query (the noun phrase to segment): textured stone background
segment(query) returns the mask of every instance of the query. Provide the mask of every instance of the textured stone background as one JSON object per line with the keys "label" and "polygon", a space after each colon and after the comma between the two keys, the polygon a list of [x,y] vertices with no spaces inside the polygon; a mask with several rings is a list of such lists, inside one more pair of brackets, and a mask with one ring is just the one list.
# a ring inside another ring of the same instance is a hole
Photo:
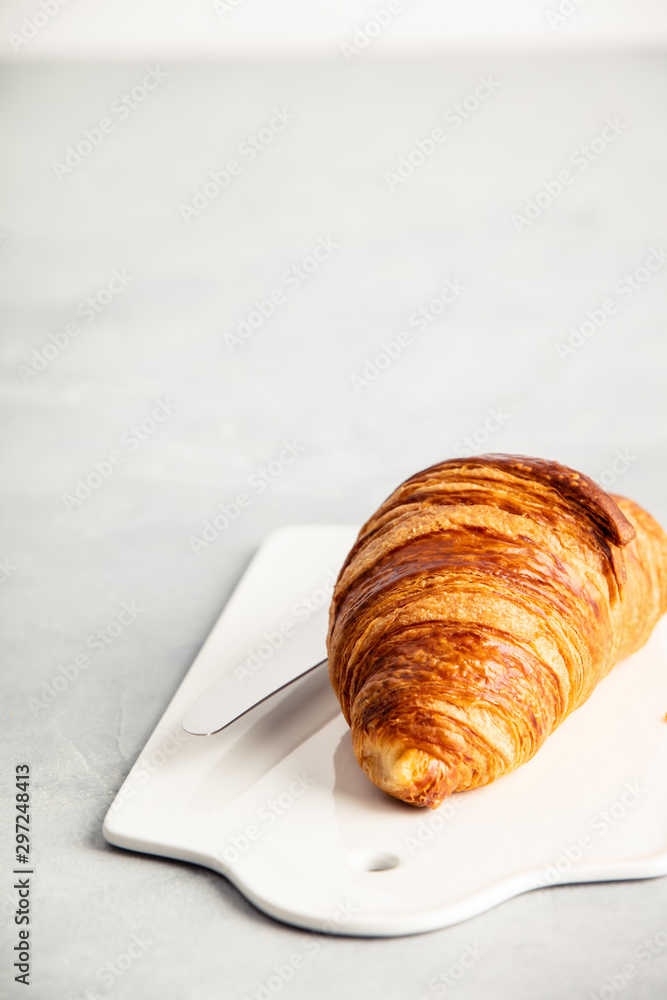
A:
{"label": "textured stone background", "polygon": [[[35,898],[33,1000],[79,997],[87,987],[113,998],[249,998],[303,936],[259,913],[222,878],[200,868],[111,849],[100,835],[103,815],[258,544],[273,528],[294,522],[359,523],[407,474],[453,453],[466,434],[483,441],[489,409],[507,415],[480,449],[556,457],[633,496],[667,524],[666,263],[627,302],[613,287],[666,241],[667,73],[662,56],[581,55],[371,61],[162,66],[169,76],[127,117],[109,109],[145,75],[146,65],[17,66],[3,70],[2,124],[4,139],[0,259],[4,273],[2,558],[9,561],[0,596],[4,608],[3,785],[18,760],[28,759],[34,772],[34,843],[39,869]],[[332,939],[282,991],[286,997],[417,999],[436,996],[426,984],[474,944],[486,953],[454,991],[461,997],[555,998],[598,991],[667,920],[667,881],[655,880],[533,891],[448,931],[397,940]],[[304,451],[216,542],[196,556],[188,541],[288,440]],[[270,119],[276,106],[296,117],[198,216],[186,224],[178,207]],[[131,600],[145,610],[51,705],[32,712],[30,700]],[[341,244],[247,341],[230,352],[224,338],[323,239]],[[385,175],[438,125],[448,138],[408,180],[391,190]],[[511,216],[566,167],[575,180],[519,235]],[[465,284],[465,293],[422,333],[407,325],[411,314],[432,300],[447,279]],[[81,164],[58,180],[52,165],[106,116],[115,127]],[[355,392],[351,377],[408,328],[413,341],[379,377]],[[583,173],[569,159],[615,115],[628,127]],[[619,309],[582,347],[562,359],[555,348],[612,296]],[[97,970],[126,950],[135,933],[155,942],[109,990],[96,979]],[[642,968],[625,995],[650,1000],[664,996],[667,950]],[[442,116],[490,73],[500,87],[456,130]],[[62,497],[114,450],[124,459],[83,504],[66,504]],[[106,287],[114,268],[133,278],[90,324],[77,315],[77,305]],[[78,318],[82,331],[36,375],[24,370],[56,333]],[[149,416],[159,399],[172,401],[175,411],[137,448],[131,428]],[[2,876],[3,956],[13,942],[10,881]]]}

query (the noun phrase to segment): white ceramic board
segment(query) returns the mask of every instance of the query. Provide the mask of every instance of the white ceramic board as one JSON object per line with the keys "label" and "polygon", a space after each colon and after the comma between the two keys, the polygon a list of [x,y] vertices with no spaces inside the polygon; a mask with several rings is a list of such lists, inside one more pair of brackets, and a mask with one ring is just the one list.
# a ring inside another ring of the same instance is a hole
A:
{"label": "white ceramic board", "polygon": [[427,931],[456,923],[527,890],[562,883],[638,878],[667,874],[667,633],[664,619],[644,649],[616,667],[582,708],[569,717],[528,765],[484,788],[454,795],[436,811],[416,809],[389,797],[370,784],[353,757],[350,735],[323,667],[298,681],[215,736],[186,735],[180,724],[190,705],[216,680],[226,676],[231,693],[246,684],[250,699],[255,674],[272,671],[285,680],[291,663],[323,660],[330,586],[358,530],[347,526],[295,526],[273,533],[259,550],[112,805],[103,827],[106,839],[119,847],[190,861],[219,871],[260,909],[278,919],[306,928],[363,936],[395,936]]}

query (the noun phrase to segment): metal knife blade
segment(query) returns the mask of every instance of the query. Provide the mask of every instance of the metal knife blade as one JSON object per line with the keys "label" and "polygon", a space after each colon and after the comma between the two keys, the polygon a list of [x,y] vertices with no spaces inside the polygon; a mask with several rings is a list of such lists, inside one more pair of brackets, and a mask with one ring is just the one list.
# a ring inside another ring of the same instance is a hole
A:
{"label": "metal knife blade", "polygon": [[[212,735],[222,730],[260,704],[287,687],[303,676],[326,664],[326,659],[313,665],[293,666],[288,671],[279,669],[269,672],[264,676],[254,677],[241,687],[235,687],[228,677],[215,683],[201,695],[188,711],[182,722],[183,729],[193,735]],[[288,674],[287,679],[283,679]]]}

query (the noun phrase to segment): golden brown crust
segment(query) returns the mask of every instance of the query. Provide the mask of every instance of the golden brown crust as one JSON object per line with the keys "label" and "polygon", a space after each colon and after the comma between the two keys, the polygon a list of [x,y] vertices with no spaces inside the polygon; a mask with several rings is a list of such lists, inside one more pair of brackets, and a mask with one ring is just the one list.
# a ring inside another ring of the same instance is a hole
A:
{"label": "golden brown crust", "polygon": [[634,502],[608,494],[587,477],[557,463],[520,456],[490,455],[442,462],[406,480],[364,525],[341,571],[331,605],[328,644],[330,678],[352,732],[355,753],[364,770],[379,787],[408,802],[436,807],[449,793],[486,784],[529,759],[569,712],[580,706],[614,663],[644,643],[667,604],[667,538],[655,521]]}

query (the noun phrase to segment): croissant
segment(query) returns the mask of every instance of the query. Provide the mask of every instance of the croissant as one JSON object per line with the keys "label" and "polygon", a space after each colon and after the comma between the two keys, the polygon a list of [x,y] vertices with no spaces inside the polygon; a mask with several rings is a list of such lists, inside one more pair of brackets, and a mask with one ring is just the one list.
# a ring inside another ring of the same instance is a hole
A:
{"label": "croissant", "polygon": [[667,606],[667,537],[653,518],[632,500],[606,493],[592,479],[555,462],[521,456],[487,455],[441,462],[407,479],[364,525],[340,572],[332,598],[327,642],[331,682],[351,731],[355,756],[368,777],[384,791],[411,804],[436,808],[449,794],[487,784],[529,760],[570,712],[581,706],[613,665],[642,646]]}

